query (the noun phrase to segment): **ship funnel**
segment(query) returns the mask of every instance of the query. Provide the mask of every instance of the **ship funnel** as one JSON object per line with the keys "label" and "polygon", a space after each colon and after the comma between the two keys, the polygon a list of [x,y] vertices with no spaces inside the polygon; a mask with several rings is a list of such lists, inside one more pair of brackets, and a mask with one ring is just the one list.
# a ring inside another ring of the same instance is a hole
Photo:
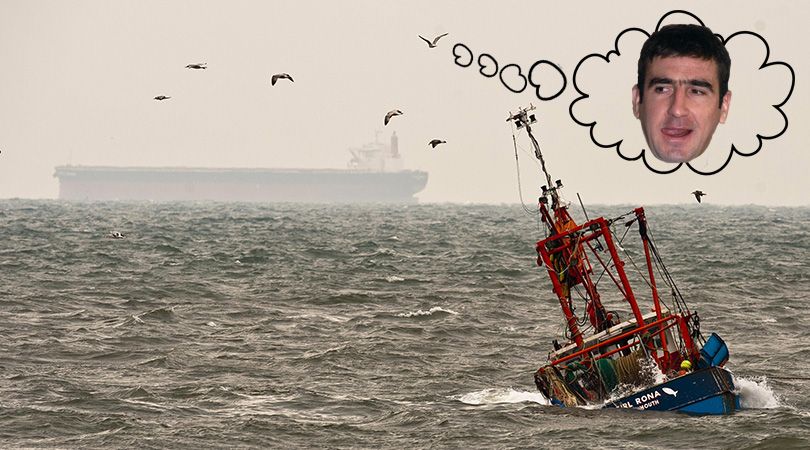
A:
{"label": "ship funnel", "polygon": [[393,158],[399,158],[398,143],[398,138],[396,134],[396,131],[394,131],[391,137],[390,142],[390,156]]}

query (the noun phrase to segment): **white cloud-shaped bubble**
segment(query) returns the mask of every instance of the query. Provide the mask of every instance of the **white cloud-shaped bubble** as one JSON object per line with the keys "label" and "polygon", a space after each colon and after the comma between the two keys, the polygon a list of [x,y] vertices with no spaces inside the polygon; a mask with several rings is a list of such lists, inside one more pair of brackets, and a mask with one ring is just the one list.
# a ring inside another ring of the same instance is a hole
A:
{"label": "white cloud-shaped bubble", "polygon": [[543,100],[550,100],[555,98],[562,93],[566,86],[566,79],[561,68],[552,62],[544,60],[541,60],[534,63],[529,70],[529,81],[534,89],[537,98]]}
{"label": "white cloud-shaped bubble", "polygon": [[[732,93],[730,108],[726,123],[718,126],[710,145],[704,154],[685,165],[698,174],[710,175],[721,171],[731,160],[734,155],[751,156],[762,150],[764,140],[776,138],[787,129],[788,119],[781,109],[792,93],[795,81],[793,69],[787,63],[770,61],[770,49],[764,38],[754,32],[739,31],[723,39],[732,61],[729,89]],[[620,157],[629,161],[642,161],[647,168],[658,173],[672,173],[685,164],[666,163],[658,160],[649,152],[639,122],[632,113],[632,88],[637,78],[637,61],[642,45],[651,33],[639,28],[628,28],[618,35],[611,50],[586,56],[578,63],[573,76],[573,83],[580,96],[571,103],[569,112],[575,122],[590,129],[590,137],[596,145],[605,148],[615,148]],[[671,23],[693,23],[704,25],[698,17],[684,11],[674,11],[663,15],[655,29]]]}
{"label": "white cloud-shaped bubble", "polygon": [[520,66],[515,64],[511,64],[504,67],[503,68],[500,73],[500,77],[503,84],[511,91],[515,93],[519,93],[526,89],[527,85],[527,80],[521,70]]}

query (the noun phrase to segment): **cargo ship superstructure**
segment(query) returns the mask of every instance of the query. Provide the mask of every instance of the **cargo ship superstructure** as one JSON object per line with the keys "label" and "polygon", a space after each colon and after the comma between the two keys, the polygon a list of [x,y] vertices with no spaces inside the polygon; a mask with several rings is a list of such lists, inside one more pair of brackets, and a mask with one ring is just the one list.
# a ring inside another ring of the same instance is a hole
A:
{"label": "cargo ship superstructure", "polygon": [[414,195],[425,188],[428,177],[427,171],[403,170],[396,133],[393,133],[388,145],[377,140],[362,147],[350,149],[352,156],[346,169],[219,168],[171,167],[126,167],[69,165],[56,167],[54,176],[59,179],[59,199],[83,201],[234,201],[257,202],[334,203],[368,203],[379,202],[414,203],[418,201]]}

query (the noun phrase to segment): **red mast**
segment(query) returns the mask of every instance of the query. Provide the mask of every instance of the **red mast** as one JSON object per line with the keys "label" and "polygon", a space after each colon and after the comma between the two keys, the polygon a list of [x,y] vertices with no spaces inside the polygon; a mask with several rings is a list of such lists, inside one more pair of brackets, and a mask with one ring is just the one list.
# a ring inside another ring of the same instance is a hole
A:
{"label": "red mast", "polygon": [[[547,226],[549,237],[537,243],[538,264],[546,267],[562,310],[565,316],[570,336],[578,346],[583,346],[583,338],[578,326],[571,297],[571,290],[574,286],[583,285],[587,300],[586,308],[592,325],[600,331],[613,324],[612,319],[603,306],[595,286],[590,277],[592,267],[584,251],[581,231],[582,227],[578,226],[561,200],[559,191],[564,187],[559,179],[553,184],[538,143],[532,132],[531,125],[537,122],[535,115],[529,112],[535,109],[531,104],[529,108],[520,108],[517,113],[511,114],[507,120],[514,122],[518,129],[525,128],[534,148],[535,155],[540,162],[547,184],[542,187],[542,195],[539,199],[542,220]],[[632,294],[623,271],[619,274],[626,287],[624,292]],[[600,235],[609,232],[606,225]],[[633,300],[634,313],[639,310]],[[638,311],[637,318],[641,323],[641,315]],[[593,236],[589,240],[600,236]]]}

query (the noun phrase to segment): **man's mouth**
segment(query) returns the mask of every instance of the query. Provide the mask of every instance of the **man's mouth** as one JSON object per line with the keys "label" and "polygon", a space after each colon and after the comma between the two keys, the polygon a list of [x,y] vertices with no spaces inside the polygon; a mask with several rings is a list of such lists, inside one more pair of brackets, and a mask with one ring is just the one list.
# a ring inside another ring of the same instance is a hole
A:
{"label": "man's mouth", "polygon": [[666,137],[673,138],[682,138],[692,133],[692,129],[688,128],[666,127],[661,129],[662,135],[663,133]]}

